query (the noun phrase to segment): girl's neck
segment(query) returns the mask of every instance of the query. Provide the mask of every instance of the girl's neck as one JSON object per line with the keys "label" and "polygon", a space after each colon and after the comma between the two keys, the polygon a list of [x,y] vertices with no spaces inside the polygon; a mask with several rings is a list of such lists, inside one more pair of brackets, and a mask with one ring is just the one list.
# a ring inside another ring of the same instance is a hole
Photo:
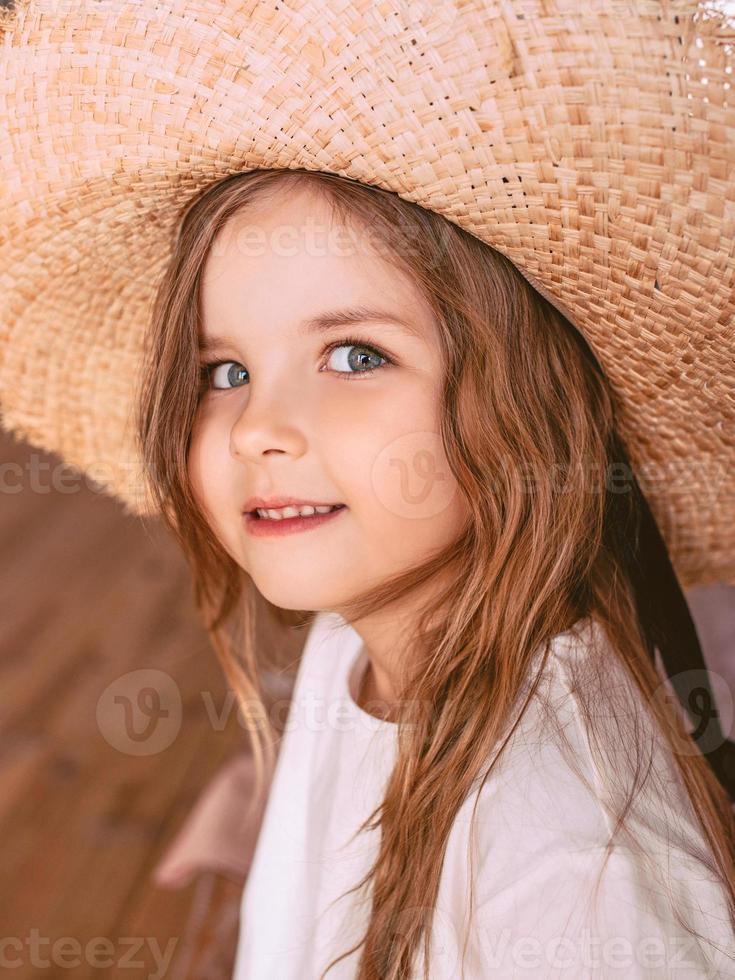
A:
{"label": "girl's neck", "polygon": [[393,700],[376,682],[375,672],[371,660],[367,657],[364,645],[356,662],[356,678],[350,677],[349,681],[350,695],[361,710],[381,720],[394,721],[395,707]]}

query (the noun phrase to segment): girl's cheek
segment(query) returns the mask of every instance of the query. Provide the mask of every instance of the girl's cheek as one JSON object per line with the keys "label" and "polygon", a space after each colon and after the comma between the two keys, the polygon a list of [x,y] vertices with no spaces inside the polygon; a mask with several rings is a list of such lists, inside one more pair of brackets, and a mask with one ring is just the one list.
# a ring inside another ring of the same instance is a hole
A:
{"label": "girl's cheek", "polygon": [[190,444],[188,459],[188,473],[192,492],[199,506],[203,509],[209,509],[213,502],[208,499],[218,484],[216,455],[212,452],[211,443],[207,436],[205,427],[199,426],[192,436]]}

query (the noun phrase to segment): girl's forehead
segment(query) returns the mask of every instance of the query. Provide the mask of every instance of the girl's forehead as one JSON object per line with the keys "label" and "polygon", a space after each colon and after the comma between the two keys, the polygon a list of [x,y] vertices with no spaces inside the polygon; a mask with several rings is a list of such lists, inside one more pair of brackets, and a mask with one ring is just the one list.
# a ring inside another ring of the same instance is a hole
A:
{"label": "girl's forehead", "polygon": [[437,332],[434,311],[417,286],[392,270],[363,262],[329,268],[295,262],[285,277],[278,266],[266,264],[234,268],[202,283],[200,333],[205,340],[216,336],[245,342],[250,338],[282,336],[290,342],[312,343],[314,338],[329,337],[340,327],[344,330],[369,330],[377,341],[392,342],[431,343]]}
{"label": "girl's forehead", "polygon": [[274,259],[308,258],[334,261],[352,259],[382,261],[388,266],[383,272],[401,271],[396,260],[402,248],[398,235],[390,245],[387,239],[387,229],[380,220],[371,221],[353,211],[342,202],[337,206],[325,193],[305,187],[290,189],[280,196],[272,191],[249,202],[232,215],[219,230],[209,249],[208,265],[215,256],[253,256]]}
{"label": "girl's forehead", "polygon": [[434,312],[416,281],[386,250],[364,247],[362,241],[319,234],[319,228],[273,222],[269,217],[267,224],[234,223],[213,245],[202,270],[201,297],[204,317],[260,315],[265,308],[274,314],[281,310],[286,318],[290,308],[294,316],[319,315],[324,309],[351,306],[387,306],[398,312],[412,311],[413,319],[431,317]]}
{"label": "girl's forehead", "polygon": [[232,215],[214,238],[202,270],[201,303],[204,333],[221,334],[257,329],[265,314],[272,330],[281,324],[287,331],[310,318],[314,320],[331,312],[358,308],[381,309],[412,326],[417,337],[430,341],[436,333],[435,311],[409,268],[373,229],[365,228],[360,221],[331,207],[331,202],[308,188],[299,188],[279,196],[271,192]]}

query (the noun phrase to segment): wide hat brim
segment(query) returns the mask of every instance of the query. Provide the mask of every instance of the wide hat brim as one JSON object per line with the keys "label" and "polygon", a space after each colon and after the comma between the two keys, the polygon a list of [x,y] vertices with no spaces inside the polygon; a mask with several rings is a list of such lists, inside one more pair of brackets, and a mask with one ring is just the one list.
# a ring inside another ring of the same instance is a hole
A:
{"label": "wide hat brim", "polygon": [[156,284],[168,260],[177,214],[204,185],[232,173],[268,166],[332,172],[386,189],[446,217],[504,254],[586,337],[619,397],[621,433],[683,585],[735,580],[735,168],[735,96],[731,90],[734,30],[722,15],[691,2],[549,0],[401,3],[245,0],[68,0],[17,0],[0,30],[0,202],[0,408],[4,427],[61,458],[136,514],[154,511],[137,450],[133,419],[144,341]]}

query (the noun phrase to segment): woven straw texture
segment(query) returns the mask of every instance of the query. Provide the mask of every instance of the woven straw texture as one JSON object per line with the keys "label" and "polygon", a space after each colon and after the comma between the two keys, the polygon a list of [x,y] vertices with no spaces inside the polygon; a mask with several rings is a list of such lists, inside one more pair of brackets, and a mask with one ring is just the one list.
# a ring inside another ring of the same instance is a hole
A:
{"label": "woven straw texture", "polygon": [[731,86],[735,28],[714,5],[677,0],[441,0],[422,2],[367,0],[16,0],[0,26],[0,204],[0,405],[3,426],[60,457],[135,513],[151,513],[132,423],[144,338],[156,282],[168,258],[176,214],[204,185],[231,173],[261,167],[297,167],[329,171],[381,187],[445,216],[507,256],[586,336],[623,403],[622,433],[683,585],[735,579],[735,168],[735,98]]}

